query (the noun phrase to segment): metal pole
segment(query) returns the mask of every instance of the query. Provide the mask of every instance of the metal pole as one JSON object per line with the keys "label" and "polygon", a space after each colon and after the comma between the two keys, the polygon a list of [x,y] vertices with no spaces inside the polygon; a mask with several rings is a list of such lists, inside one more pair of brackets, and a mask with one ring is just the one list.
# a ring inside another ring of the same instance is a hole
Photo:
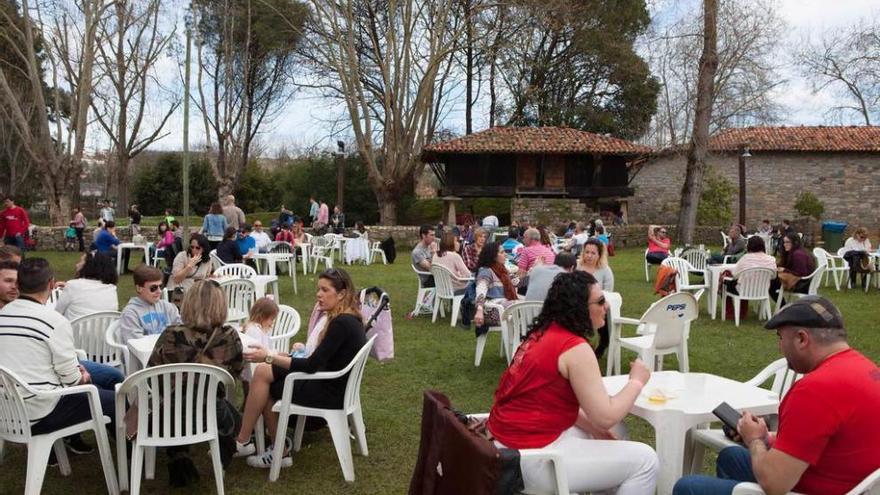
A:
{"label": "metal pole", "polygon": [[337,141],[337,152],[335,153],[335,157],[337,168],[337,193],[336,204],[339,206],[340,210],[344,212],[344,194],[345,172],[344,164],[345,150],[344,142],[340,141]]}
{"label": "metal pole", "polygon": [[746,163],[747,153],[744,149],[740,149],[739,156],[739,214],[739,223],[744,226],[746,225]]}
{"label": "metal pole", "polygon": [[182,172],[183,194],[183,245],[188,248],[190,240],[190,176],[189,125],[190,95],[190,85],[191,73],[190,69],[191,53],[191,45],[192,35],[191,28],[192,20],[189,16],[186,21],[186,41],[185,64],[185,78],[184,99],[183,106],[184,110],[183,121],[183,155]]}

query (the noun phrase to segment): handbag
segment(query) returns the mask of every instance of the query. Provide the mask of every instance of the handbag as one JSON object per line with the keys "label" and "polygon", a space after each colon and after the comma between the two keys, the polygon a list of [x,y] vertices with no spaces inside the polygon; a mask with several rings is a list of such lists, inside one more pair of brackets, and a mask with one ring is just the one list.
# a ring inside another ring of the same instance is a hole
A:
{"label": "handbag", "polygon": [[778,277],[783,288],[790,290],[794,288],[799,281],[800,281],[801,277],[794,274],[790,272],[779,272]]}

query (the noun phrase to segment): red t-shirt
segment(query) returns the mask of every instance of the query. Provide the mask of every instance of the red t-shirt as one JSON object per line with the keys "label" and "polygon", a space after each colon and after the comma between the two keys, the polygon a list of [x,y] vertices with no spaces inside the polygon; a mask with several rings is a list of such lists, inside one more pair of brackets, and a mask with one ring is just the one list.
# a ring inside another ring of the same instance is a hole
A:
{"label": "red t-shirt", "polygon": [[658,252],[666,254],[669,254],[669,239],[664,239],[663,243],[655,241],[655,240],[649,237],[648,240],[648,253]]}
{"label": "red t-shirt", "polygon": [[794,384],[780,405],[778,434],[772,447],[810,464],[793,491],[809,494],[833,495],[846,493],[872,472],[880,467],[880,423],[876,417],[880,408],[880,371],[875,364],[857,351],[850,349],[829,357],[816,368]]}
{"label": "red t-shirt", "polygon": [[560,355],[575,346],[587,342],[585,338],[575,335],[554,322],[543,332],[535,332],[519,347],[510,365],[502,376],[494,397],[494,404],[491,410],[488,425],[495,438],[509,448],[541,448],[552,442],[564,431],[574,425],[578,414],[579,404],[568,380],[559,374],[558,359]]}
{"label": "red t-shirt", "polygon": [[30,222],[26,211],[18,206],[7,208],[0,212],[0,234],[6,237],[13,237],[20,234],[23,235],[27,233]]}

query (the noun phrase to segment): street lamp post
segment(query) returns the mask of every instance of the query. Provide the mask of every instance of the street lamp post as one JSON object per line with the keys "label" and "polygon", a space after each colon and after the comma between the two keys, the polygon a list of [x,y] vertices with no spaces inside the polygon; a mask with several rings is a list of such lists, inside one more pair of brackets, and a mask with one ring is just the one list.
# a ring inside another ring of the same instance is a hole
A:
{"label": "street lamp post", "polygon": [[746,225],[746,159],[752,156],[749,152],[749,148],[746,146],[740,147],[739,160],[739,169],[738,173],[739,185],[739,223],[744,226]]}
{"label": "street lamp post", "polygon": [[342,141],[337,141],[337,151],[335,154],[335,159],[337,167],[337,200],[336,202],[340,209],[340,211],[344,211],[344,193],[345,171],[344,165],[345,147],[345,143]]}
{"label": "street lamp post", "polygon": [[184,91],[183,112],[183,155],[182,172],[183,194],[183,245],[188,247],[190,234],[190,163],[189,140],[190,85],[191,73],[190,67],[191,57],[192,27],[192,12],[189,12],[186,17],[185,84]]}

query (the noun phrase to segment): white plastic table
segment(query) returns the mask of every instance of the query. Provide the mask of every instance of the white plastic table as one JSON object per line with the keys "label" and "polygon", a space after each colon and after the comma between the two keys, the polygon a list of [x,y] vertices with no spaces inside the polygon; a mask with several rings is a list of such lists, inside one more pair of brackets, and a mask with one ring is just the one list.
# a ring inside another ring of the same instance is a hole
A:
{"label": "white plastic table", "polygon": [[[255,253],[253,256],[254,261],[257,263],[258,271],[262,273],[262,268],[265,264],[268,275],[273,276],[277,276],[277,264],[281,263],[284,264],[290,263],[290,275],[293,285],[295,294],[298,294],[296,275],[296,257],[295,253]],[[277,290],[275,292],[276,299],[278,297]]]}
{"label": "white plastic table", "polygon": [[117,251],[116,264],[117,274],[122,274],[123,270],[123,254],[125,250],[143,250],[145,259],[148,265],[151,265],[149,250],[149,244],[136,244],[129,242],[117,244]]}
{"label": "white plastic table", "polygon": [[[141,338],[128,340],[128,346],[130,351],[130,355],[133,359],[130,367],[132,372],[145,368],[157,342],[160,334],[153,334]],[[238,331],[236,333],[241,340],[243,349],[247,349],[250,344],[258,345],[260,342],[245,334]]]}
{"label": "white plastic table", "polygon": [[302,266],[304,275],[307,275],[309,267],[310,261],[309,252],[310,254],[311,244],[309,243],[299,243],[301,244],[296,244],[295,248],[297,247],[301,248],[302,258]]}
{"label": "white plastic table", "polygon": [[707,265],[708,278],[710,279],[706,281],[708,286],[707,309],[713,321],[716,317],[716,311],[718,296],[718,292],[720,284],[720,276],[724,271],[732,269],[736,264],[719,264],[711,265]]}
{"label": "white plastic table", "polygon": [[[656,493],[663,495],[670,494],[675,483],[682,475],[685,462],[691,461],[685,458],[686,436],[688,430],[701,424],[718,420],[711,412],[722,402],[726,402],[739,411],[747,410],[757,415],[773,414],[778,411],[779,397],[771,391],[715,375],[700,373],[681,373],[677,371],[654,372],[633,407],[631,413],[649,422],[655,429],[655,449],[660,461],[660,471]],[[603,378],[608,394],[617,394],[626,384],[629,378],[626,374]],[[649,402],[648,397],[657,390],[661,390],[670,398],[664,403]]]}
{"label": "white plastic table", "polygon": [[346,264],[351,264],[356,261],[361,260],[369,264],[369,245],[367,239],[361,237],[356,238],[344,238],[344,256]]}

